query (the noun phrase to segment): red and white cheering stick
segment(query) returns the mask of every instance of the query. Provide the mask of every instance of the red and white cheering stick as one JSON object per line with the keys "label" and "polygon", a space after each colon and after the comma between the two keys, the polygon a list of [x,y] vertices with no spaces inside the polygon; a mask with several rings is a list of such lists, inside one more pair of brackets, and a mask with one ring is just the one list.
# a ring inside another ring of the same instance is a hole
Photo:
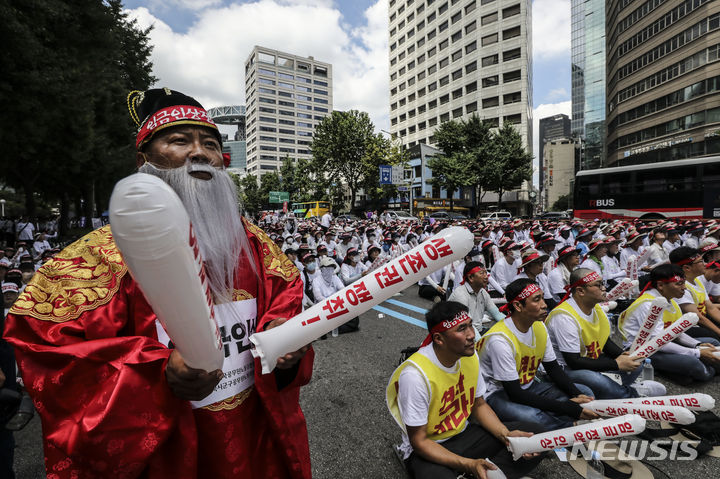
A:
{"label": "red and white cheering stick", "polygon": [[685,314],[662,331],[656,336],[649,340],[642,346],[630,353],[630,358],[638,357],[647,358],[662,348],[666,344],[672,341],[681,334],[691,327],[696,325],[699,319],[697,314],[691,312]]}
{"label": "red and white cheering stick", "polygon": [[148,174],[136,173],[116,183],[110,200],[109,215],[113,237],[132,276],[138,284],[153,311],[188,366],[207,371],[213,371],[222,367],[224,359],[220,334],[215,320],[213,302],[196,239],[187,213],[178,196],[163,180]]}
{"label": "red and white cheering stick", "polygon": [[651,332],[657,321],[662,317],[664,310],[670,306],[669,302],[663,297],[658,297],[652,300],[648,314],[633,342],[629,350],[630,354],[646,343],[645,342],[650,338]]}
{"label": "red and white cheering stick", "polygon": [[597,404],[609,404],[613,405],[624,404],[636,404],[666,406],[679,406],[689,410],[701,412],[711,410],[715,407],[715,400],[712,396],[702,393],[694,393],[690,394],[650,397],[631,398],[608,400],[596,400],[591,402]]}
{"label": "red and white cheering stick", "polygon": [[514,460],[518,460],[523,455],[548,451],[560,447],[570,447],[576,444],[589,442],[595,440],[613,439],[638,434],[645,430],[646,420],[638,415],[629,414],[624,416],[603,420],[595,421],[581,425],[534,435],[530,437],[508,437],[509,444],[508,448],[512,454]]}
{"label": "red and white cheering stick", "polygon": [[629,293],[633,288],[639,284],[628,278],[625,278],[620,282],[607,293],[606,297],[606,301],[612,301],[625,295]]}
{"label": "red and white cheering stick", "polygon": [[278,358],[288,353],[299,349],[361,314],[435,271],[456,260],[464,258],[473,246],[473,234],[466,227],[451,227],[443,230],[414,248],[380,268],[376,272],[367,275],[308,309],[281,325],[270,330],[253,334],[250,339],[254,346],[251,353],[261,361],[263,375],[271,372],[275,367]]}
{"label": "red and white cheering stick", "polygon": [[691,411],[684,407],[680,406],[674,406],[656,405],[632,403],[622,403],[618,401],[591,401],[580,405],[585,409],[590,410],[601,416],[608,417],[612,417],[623,416],[629,414],[636,414],[648,420],[661,421],[666,421],[672,423],[685,425],[695,423],[696,416]]}

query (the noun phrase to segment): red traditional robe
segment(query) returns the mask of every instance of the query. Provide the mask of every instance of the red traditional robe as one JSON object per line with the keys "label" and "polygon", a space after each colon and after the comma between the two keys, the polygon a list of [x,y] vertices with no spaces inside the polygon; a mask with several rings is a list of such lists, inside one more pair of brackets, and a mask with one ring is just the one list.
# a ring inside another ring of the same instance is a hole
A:
{"label": "red traditional robe", "polygon": [[[49,479],[74,478],[276,478],[310,478],[311,474],[306,422],[298,404],[300,387],[310,381],[314,352],[310,350],[284,381],[279,372],[261,376],[259,360],[255,360],[254,385],[231,398],[194,410],[189,402],[174,397],[167,384],[164,371],[171,350],[158,341],[155,316],[126,267],[107,226],[92,232],[71,245],[40,269],[11,310],[6,322],[5,337],[14,347],[20,371],[42,421],[47,475]],[[260,278],[249,271],[240,272],[236,281],[235,300],[257,298],[257,331],[276,318],[291,318],[301,310],[302,286],[297,269],[258,227],[244,223]]]}

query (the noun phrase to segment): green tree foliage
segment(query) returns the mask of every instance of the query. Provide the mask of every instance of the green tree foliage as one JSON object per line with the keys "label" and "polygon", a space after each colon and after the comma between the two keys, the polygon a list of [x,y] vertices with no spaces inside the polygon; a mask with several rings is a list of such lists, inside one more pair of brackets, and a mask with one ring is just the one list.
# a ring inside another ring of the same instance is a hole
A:
{"label": "green tree foliage", "polygon": [[362,186],[368,199],[368,203],[365,205],[366,209],[379,209],[385,206],[388,198],[393,198],[398,196],[398,185],[380,185],[380,165],[400,166],[407,167],[409,159],[407,151],[400,141],[392,141],[379,134],[373,138],[367,154],[363,160],[365,166],[364,179]]}
{"label": "green tree foliage", "polygon": [[498,193],[498,209],[502,204],[502,196],[505,191],[519,188],[523,181],[529,180],[532,176],[532,155],[524,148],[521,136],[511,124],[505,123],[492,137],[492,150],[485,164],[483,176],[483,187],[487,190]]}
{"label": "green tree foliage", "polygon": [[0,164],[0,181],[24,192],[26,214],[34,215],[37,197],[61,204],[61,212],[67,213],[70,204],[84,202],[85,214],[105,209],[113,184],[135,168],[133,141],[135,127],[127,114],[126,95],[132,89],[146,89],[154,82],[148,39],[149,30],[141,30],[134,21],[129,21],[119,0],[1,0],[0,11],[4,25],[1,35],[3,46],[0,52],[4,73],[0,78],[0,105],[4,112],[0,119],[0,139],[4,149],[3,160]]}
{"label": "green tree foliage", "polygon": [[435,186],[445,189],[450,200],[450,211],[453,211],[454,205],[453,194],[461,187],[471,185],[470,163],[471,159],[470,155],[463,153],[456,153],[449,156],[445,155],[441,155],[428,159],[427,164],[434,174],[428,182]]}
{"label": "green tree foliage", "polygon": [[360,112],[356,110],[348,111],[333,111],[331,115],[322,119],[315,129],[312,142],[310,147],[313,155],[313,169],[318,177],[325,175],[336,185],[345,184],[351,190],[351,209],[354,205],[358,190],[367,180],[368,164],[375,160],[375,153],[378,140],[374,132],[374,126],[366,112]]}
{"label": "green tree foliage", "polygon": [[553,204],[550,209],[550,211],[565,211],[572,208],[572,194],[567,194],[559,197]]}
{"label": "green tree foliage", "polygon": [[233,175],[238,191],[238,195],[242,206],[244,210],[252,214],[256,214],[263,209],[263,205],[267,202],[267,198],[263,199],[260,192],[257,179],[254,175],[248,175],[240,179],[237,175]]}

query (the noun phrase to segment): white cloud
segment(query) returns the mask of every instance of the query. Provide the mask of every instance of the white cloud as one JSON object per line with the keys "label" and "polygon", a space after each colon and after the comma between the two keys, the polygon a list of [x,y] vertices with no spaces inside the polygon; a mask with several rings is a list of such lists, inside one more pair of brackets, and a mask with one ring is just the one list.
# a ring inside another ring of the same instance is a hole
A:
{"label": "white cloud", "polygon": [[[228,104],[244,104],[244,62],[255,44],[303,56],[311,55],[318,60],[333,64],[333,108],[338,110],[355,109],[367,111],[377,127],[387,129],[389,125],[388,112],[389,108],[387,34],[387,0],[379,0],[365,11],[365,23],[353,30],[348,28],[339,10],[333,6],[331,0],[260,0],[256,2],[206,9],[197,13],[197,21],[184,33],[176,33],[166,24],[154,16],[145,8],[130,10],[131,17],[137,18],[141,27],[156,25],[150,35],[153,51],[154,75],[159,79],[156,86],[167,86],[195,97],[208,108]],[[187,3],[193,0],[173,0],[177,2]],[[211,2],[215,0],[194,0],[200,2]]]}
{"label": "white cloud", "polygon": [[176,8],[195,11],[221,4],[222,0],[150,0],[149,3],[153,9],[157,9],[161,11],[170,11]]}
{"label": "white cloud", "polygon": [[[536,170],[538,166],[539,142],[539,120],[548,117],[558,114],[565,114],[571,117],[571,102],[570,100],[556,103],[541,104],[533,110],[533,154],[534,156],[533,165]],[[537,170],[533,174],[533,184],[536,188],[538,186],[539,174]]]}
{"label": "white cloud", "polygon": [[570,96],[568,91],[563,87],[553,89],[546,94],[544,100],[550,102],[560,100],[564,100]]}
{"label": "white cloud", "polygon": [[561,56],[569,56],[571,39],[571,11],[570,0],[534,0],[532,13],[533,47],[534,61]]}

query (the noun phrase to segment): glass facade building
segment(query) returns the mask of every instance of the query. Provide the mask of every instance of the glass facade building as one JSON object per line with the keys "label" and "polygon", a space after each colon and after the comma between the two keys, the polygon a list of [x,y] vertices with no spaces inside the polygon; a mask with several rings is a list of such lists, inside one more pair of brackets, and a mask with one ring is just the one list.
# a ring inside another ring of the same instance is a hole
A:
{"label": "glass facade building", "polygon": [[583,149],[580,165],[582,169],[602,167],[605,163],[605,110],[606,61],[605,56],[605,0],[571,0],[571,43],[572,81],[571,85],[572,115],[571,124],[572,134],[583,140]]}

